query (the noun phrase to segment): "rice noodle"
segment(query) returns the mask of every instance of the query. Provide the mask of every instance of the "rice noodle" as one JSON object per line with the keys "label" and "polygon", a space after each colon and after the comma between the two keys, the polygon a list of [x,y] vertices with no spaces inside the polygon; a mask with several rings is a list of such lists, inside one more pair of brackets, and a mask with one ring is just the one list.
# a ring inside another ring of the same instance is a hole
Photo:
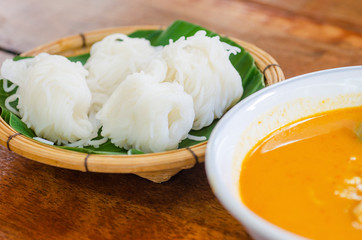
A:
{"label": "rice noodle", "polygon": [[[181,140],[185,139],[192,126],[194,118],[194,114],[192,98],[184,92],[182,86],[176,83],[161,83],[159,78],[162,74],[153,75],[142,72],[133,74],[120,84],[100,111],[96,116],[102,122],[102,136],[109,137],[114,145],[127,149],[136,149],[145,152],[159,152],[176,148]],[[160,71],[167,70],[159,61]]]}
{"label": "rice noodle", "polygon": [[5,107],[10,111],[15,114],[15,115],[20,116],[20,114],[18,110],[12,107],[10,103],[15,101],[19,98],[19,94],[14,94],[10,96],[5,99]]}
{"label": "rice noodle", "polygon": [[87,83],[92,93],[92,100],[91,111],[98,112],[100,109],[120,83],[125,80],[128,75],[139,71],[146,67],[151,60],[158,52],[158,48],[152,46],[148,40],[139,38],[131,38],[123,34],[118,33],[116,34],[111,34],[93,45],[90,52],[90,56],[85,65],[86,69],[89,71],[89,75],[87,79]]}
{"label": "rice noodle", "polygon": [[9,92],[10,92],[16,88],[18,86],[15,84],[14,83],[9,86],[8,84],[8,80],[4,78],[3,81],[3,87],[4,91],[8,93]]}
{"label": "rice noodle", "polygon": [[[4,62],[1,68],[1,75],[19,86],[15,94],[7,98],[5,102],[7,108],[14,113],[20,116],[22,121],[30,128],[34,130],[35,134],[39,137],[52,141],[59,145],[74,142],[80,139],[86,139],[90,136],[92,132],[96,132],[95,127],[89,120],[87,115],[91,100],[91,94],[86,82],[87,71],[80,62],[75,63],[71,62],[63,56],[42,53],[32,58],[15,61],[9,59]],[[18,99],[17,111],[9,104]]]}
{"label": "rice noodle", "polygon": [[198,31],[195,35],[187,38],[183,37],[174,42],[171,39],[169,45],[165,46],[162,52],[162,56],[168,66],[167,76],[165,81],[172,82],[176,82],[182,85],[186,93],[190,94],[193,98],[195,111],[195,119],[192,129],[197,130],[210,125],[215,118],[219,118],[232,106],[239,100],[243,92],[240,76],[229,60],[229,54],[236,54],[240,49],[220,41],[219,36],[211,37],[206,36],[206,31]]}
{"label": "rice noodle", "polygon": [[50,145],[54,145],[54,142],[47,140],[43,138],[37,137],[33,137],[33,139],[46,144]]}
{"label": "rice noodle", "polygon": [[198,141],[205,141],[207,138],[204,136],[196,136],[188,134],[188,137],[187,138],[191,140]]}

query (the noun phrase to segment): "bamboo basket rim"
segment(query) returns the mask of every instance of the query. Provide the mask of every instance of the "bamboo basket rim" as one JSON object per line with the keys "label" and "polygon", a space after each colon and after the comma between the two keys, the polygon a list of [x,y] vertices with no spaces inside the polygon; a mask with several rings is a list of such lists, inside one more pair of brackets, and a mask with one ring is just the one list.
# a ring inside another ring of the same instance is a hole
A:
{"label": "bamboo basket rim", "polygon": [[[0,117],[0,143],[12,151],[27,158],[49,165],[75,170],[96,172],[113,173],[133,173],[141,175],[156,171],[169,171],[172,175],[183,169],[192,168],[196,163],[204,161],[207,141],[190,147],[163,152],[131,155],[90,154],[72,151],[59,148],[36,141],[18,133],[13,129]],[[91,45],[108,35],[114,33],[121,33],[128,34],[138,30],[144,30],[165,29],[161,26],[151,25],[136,25],[101,29],[61,38],[57,40],[37,47],[21,54],[21,56],[32,56],[44,52],[52,54],[58,54],[66,56],[78,55],[89,52]],[[263,50],[250,43],[234,38],[228,37],[239,44],[248,52],[252,55],[255,61],[256,65],[263,74],[267,86],[281,81],[285,79],[283,71],[274,58]]]}

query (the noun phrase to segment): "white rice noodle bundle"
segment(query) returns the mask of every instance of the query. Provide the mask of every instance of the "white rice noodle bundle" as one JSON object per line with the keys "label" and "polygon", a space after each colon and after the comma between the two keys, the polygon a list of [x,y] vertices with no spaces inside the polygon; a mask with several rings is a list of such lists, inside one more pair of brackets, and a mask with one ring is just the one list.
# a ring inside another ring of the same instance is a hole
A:
{"label": "white rice noodle bundle", "polygon": [[215,118],[219,118],[232,106],[239,100],[243,92],[241,77],[232,65],[229,59],[230,54],[236,54],[240,49],[221,42],[218,36],[214,37],[207,37],[205,31],[200,31],[185,40],[184,36],[175,42],[170,41],[169,45],[165,46],[162,52],[162,56],[168,65],[168,69],[166,81],[171,82],[176,82],[182,85],[185,91],[192,96],[194,102],[195,112],[195,120],[192,129],[198,130],[211,124]]}
{"label": "white rice noodle bundle", "polygon": [[92,46],[90,53],[90,57],[85,65],[85,66],[89,73],[87,80],[88,85],[92,93],[92,104],[91,109],[94,113],[98,111],[121,82],[130,74],[137,72],[143,69],[157,52],[157,48],[151,46],[149,40],[138,38],[131,38],[123,34],[113,34],[106,37]]}
{"label": "white rice noodle bundle", "polygon": [[37,136],[49,140],[58,144],[65,144],[90,137],[91,133],[95,131],[93,126],[89,120],[87,114],[90,106],[91,98],[91,94],[86,82],[87,71],[80,62],[75,63],[71,62],[65,57],[56,55],[51,55],[43,53],[33,58],[15,61],[9,59],[4,62],[1,69],[1,75],[12,82],[19,86],[15,95],[9,97],[10,101],[15,100],[14,96],[20,99],[17,106],[22,120],[29,127],[33,129]]}
{"label": "white rice noodle bundle", "polygon": [[163,80],[160,76],[165,75],[167,70],[166,66],[162,67],[162,61],[154,63],[163,68],[164,74],[161,70],[155,75],[143,72],[131,74],[126,80],[122,82],[102,108],[96,117],[100,120],[103,126],[102,131],[102,135],[108,137],[117,146],[127,149],[135,148],[147,153],[152,152],[159,152],[177,148],[180,141],[186,138],[191,129],[194,118],[193,102],[191,96],[184,92],[182,86],[176,83],[159,83]]}

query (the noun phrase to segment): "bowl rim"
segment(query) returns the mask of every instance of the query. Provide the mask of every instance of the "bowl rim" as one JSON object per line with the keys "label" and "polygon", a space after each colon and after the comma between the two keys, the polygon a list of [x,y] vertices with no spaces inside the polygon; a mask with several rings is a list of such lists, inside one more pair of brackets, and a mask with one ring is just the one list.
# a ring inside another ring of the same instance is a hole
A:
{"label": "bowl rim", "polygon": [[[241,109],[247,106],[276,89],[280,88],[287,87],[297,81],[306,80],[315,76],[341,72],[352,72],[356,71],[361,74],[362,72],[362,65],[357,65],[355,66],[351,66],[336,68],[321,70],[292,77],[283,81],[267,87],[249,96],[237,104],[223,116],[223,118],[218,122],[210,136],[206,151],[205,169],[208,180],[212,190],[223,206],[240,222],[249,229],[256,232],[262,232],[262,236],[268,236],[268,239],[306,239],[306,238],[283,229],[284,228],[279,227],[260,217],[248,208],[243,202],[238,199],[237,200],[220,179],[221,177],[217,170],[215,153],[217,148],[216,144],[219,133],[235,114]],[[361,86],[361,93],[362,91],[362,84]]]}

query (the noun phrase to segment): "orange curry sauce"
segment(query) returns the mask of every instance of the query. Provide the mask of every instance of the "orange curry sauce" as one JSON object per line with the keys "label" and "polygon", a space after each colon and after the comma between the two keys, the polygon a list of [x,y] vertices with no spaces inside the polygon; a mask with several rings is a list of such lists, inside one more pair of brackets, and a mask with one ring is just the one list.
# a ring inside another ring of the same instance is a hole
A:
{"label": "orange curry sauce", "polygon": [[242,199],[246,206],[258,215],[272,223],[282,228],[308,238],[317,239],[362,239],[362,140],[357,137],[356,130],[362,122],[362,106],[335,110],[311,116],[283,127],[274,132],[261,141],[249,152],[242,165],[240,180],[240,191]]}

